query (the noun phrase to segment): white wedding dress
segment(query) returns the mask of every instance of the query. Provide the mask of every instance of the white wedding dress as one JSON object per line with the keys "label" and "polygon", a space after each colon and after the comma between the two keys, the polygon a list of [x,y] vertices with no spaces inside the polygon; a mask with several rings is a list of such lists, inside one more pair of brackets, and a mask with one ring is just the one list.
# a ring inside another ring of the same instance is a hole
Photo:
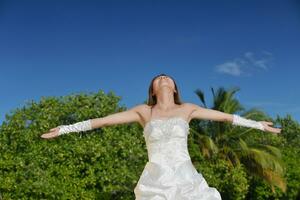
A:
{"label": "white wedding dress", "polygon": [[149,161],[147,162],[135,188],[134,187],[135,200],[221,200],[221,196],[215,187],[209,187],[202,174],[197,172],[191,161],[188,151],[187,144],[187,140],[189,132],[189,125],[187,121],[181,117],[171,117],[169,118],[151,119],[145,126],[143,132],[146,143]]}

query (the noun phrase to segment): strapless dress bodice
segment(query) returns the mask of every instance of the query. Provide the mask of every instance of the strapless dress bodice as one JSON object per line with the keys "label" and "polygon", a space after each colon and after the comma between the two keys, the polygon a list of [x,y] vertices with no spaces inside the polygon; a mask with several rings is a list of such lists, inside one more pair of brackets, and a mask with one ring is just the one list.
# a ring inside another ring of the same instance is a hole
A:
{"label": "strapless dress bodice", "polygon": [[173,118],[161,119],[154,119],[150,121],[145,125],[143,133],[146,143],[148,154],[148,158],[150,162],[152,162],[163,165],[166,165],[170,167],[174,167],[179,164],[185,161],[190,159],[187,146],[187,138],[189,131],[189,126],[188,122],[184,119],[180,117],[171,117]]}

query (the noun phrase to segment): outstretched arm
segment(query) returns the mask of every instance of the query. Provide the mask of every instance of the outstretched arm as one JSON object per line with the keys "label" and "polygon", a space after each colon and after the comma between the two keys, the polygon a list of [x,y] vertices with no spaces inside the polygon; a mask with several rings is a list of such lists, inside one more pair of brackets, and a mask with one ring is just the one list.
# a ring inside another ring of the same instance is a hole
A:
{"label": "outstretched arm", "polygon": [[141,118],[140,117],[140,111],[144,105],[137,105],[125,111],[120,112],[111,114],[101,118],[92,119],[91,122],[92,129],[108,126],[119,124],[134,122],[139,122]]}
{"label": "outstretched arm", "polygon": [[135,106],[128,110],[116,113],[111,114],[104,117],[90,119],[72,124],[70,125],[61,125],[55,128],[51,129],[49,133],[46,133],[41,136],[43,138],[51,138],[56,137],[60,135],[69,133],[73,132],[77,132],[86,131],[106,126],[108,126],[125,123],[133,122],[137,122],[141,120],[140,115],[140,111],[144,105],[137,105],[139,106]]}
{"label": "outstretched arm", "polygon": [[203,119],[217,121],[222,121],[231,123],[232,125],[236,125],[253,128],[259,129],[264,131],[268,131],[274,133],[280,133],[282,129],[271,127],[270,125],[274,124],[272,122],[264,121],[257,121],[249,119],[244,118],[238,115],[234,114],[225,113],[217,110],[209,109],[201,107],[195,104],[188,103],[188,106],[192,109],[191,118]]}
{"label": "outstretched arm", "polygon": [[216,110],[205,108],[202,107],[195,104],[189,103],[186,104],[190,107],[191,111],[192,110],[191,116],[192,120],[193,118],[200,119],[218,121],[231,122],[232,124],[233,120],[233,115]]}

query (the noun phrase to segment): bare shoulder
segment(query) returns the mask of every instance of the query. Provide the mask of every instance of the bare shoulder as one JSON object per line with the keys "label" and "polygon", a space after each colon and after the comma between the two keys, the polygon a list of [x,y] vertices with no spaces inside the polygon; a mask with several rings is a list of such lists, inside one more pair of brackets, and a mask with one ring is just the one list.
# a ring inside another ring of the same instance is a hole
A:
{"label": "bare shoulder", "polygon": [[135,110],[139,112],[143,117],[144,115],[144,114],[148,112],[151,107],[149,105],[145,104],[138,104],[140,105],[136,105],[134,108]]}
{"label": "bare shoulder", "polygon": [[137,114],[138,112],[139,118],[139,124],[141,124],[143,126],[145,124],[146,120],[146,116],[147,116],[149,111],[151,107],[149,105],[145,104],[140,104],[138,105],[137,105],[131,108],[132,109],[136,111]]}
{"label": "bare shoulder", "polygon": [[201,108],[199,105],[192,103],[187,102],[182,104],[184,108],[192,112],[193,111],[199,108],[200,107]]}
{"label": "bare shoulder", "polygon": [[142,111],[146,110],[149,106],[146,104],[140,104],[133,106],[131,109],[142,112]]}
{"label": "bare shoulder", "polygon": [[201,108],[204,108],[196,104],[187,102],[182,106],[184,106],[184,110],[188,113],[190,114],[188,115],[189,121],[195,118],[197,118],[197,112],[202,112],[203,109]]}
{"label": "bare shoulder", "polygon": [[136,105],[130,108],[130,110],[133,110],[140,115],[141,118],[144,118],[141,116],[144,116],[145,112],[146,114],[149,108],[150,107],[146,104],[139,104],[137,105]]}

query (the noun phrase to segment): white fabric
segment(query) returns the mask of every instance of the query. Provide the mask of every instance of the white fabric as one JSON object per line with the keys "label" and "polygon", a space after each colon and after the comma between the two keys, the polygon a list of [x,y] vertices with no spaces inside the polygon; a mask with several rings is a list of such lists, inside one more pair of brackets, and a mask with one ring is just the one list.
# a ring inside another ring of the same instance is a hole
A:
{"label": "white fabric", "polygon": [[244,118],[238,115],[233,114],[235,115],[233,115],[233,120],[232,124],[235,125],[243,126],[248,127],[254,128],[262,130],[264,130],[264,127],[262,123],[260,122],[259,122],[249,119]]}
{"label": "white fabric", "polygon": [[197,172],[191,161],[187,146],[187,139],[189,132],[189,125],[187,121],[179,117],[171,117],[173,118],[161,119],[153,119],[145,125],[143,132],[147,147],[149,160],[146,164],[142,173],[134,190],[135,196],[135,200],[221,200],[221,196],[215,187],[209,187],[202,174]]}
{"label": "white fabric", "polygon": [[91,124],[91,119],[87,120],[81,122],[78,122],[74,124],[69,125],[65,125],[57,126],[60,128],[58,134],[59,135],[60,135],[72,132],[77,132],[90,130],[92,129]]}

